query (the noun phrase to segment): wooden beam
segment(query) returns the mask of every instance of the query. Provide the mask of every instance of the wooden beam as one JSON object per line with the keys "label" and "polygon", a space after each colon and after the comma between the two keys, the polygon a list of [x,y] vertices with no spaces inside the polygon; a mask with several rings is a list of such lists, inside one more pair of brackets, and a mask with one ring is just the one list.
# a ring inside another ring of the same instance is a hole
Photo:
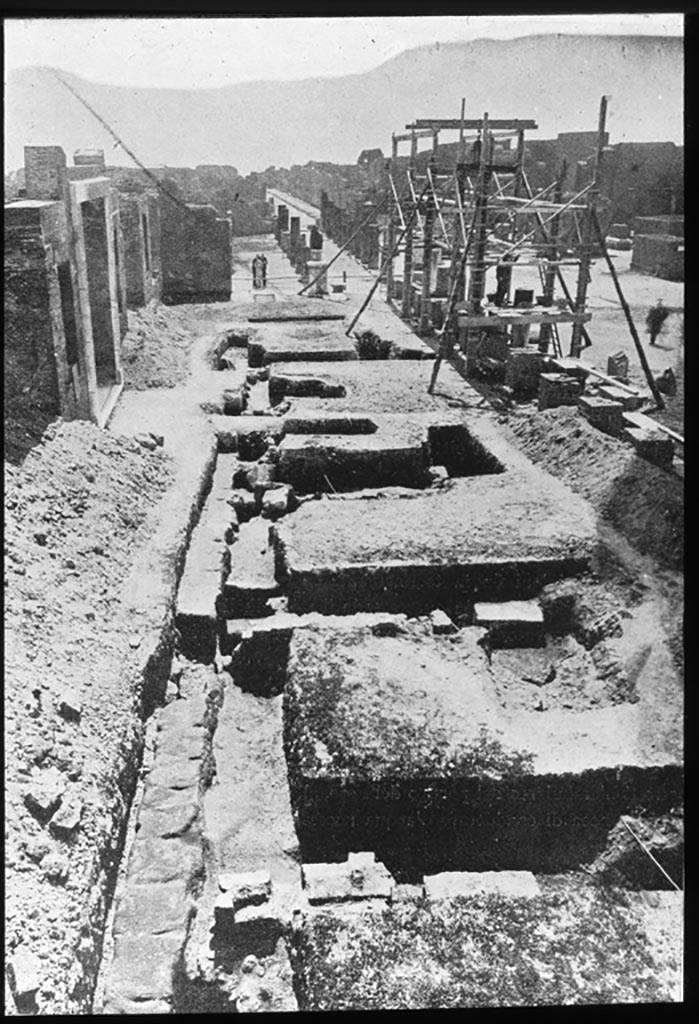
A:
{"label": "wooden beam", "polygon": [[[483,126],[483,119],[467,119],[463,121],[459,118],[438,119],[433,117],[425,119],[416,119],[413,124],[405,125],[406,129],[427,130],[460,130],[463,124],[463,130],[480,130]],[[538,128],[538,124],[532,120],[507,119],[503,120],[493,119],[488,119],[488,128],[495,130],[534,130]]]}

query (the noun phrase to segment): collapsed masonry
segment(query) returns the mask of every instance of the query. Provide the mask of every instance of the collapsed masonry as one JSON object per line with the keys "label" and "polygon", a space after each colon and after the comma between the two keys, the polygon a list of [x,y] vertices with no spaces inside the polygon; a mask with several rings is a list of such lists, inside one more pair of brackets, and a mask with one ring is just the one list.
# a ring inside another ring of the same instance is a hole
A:
{"label": "collapsed masonry", "polygon": [[212,207],[193,207],[155,191],[120,193],[111,186],[102,151],[76,151],[74,167],[67,167],[64,150],[56,146],[25,146],[25,196],[5,206],[5,400],[7,413],[30,406],[50,416],[90,419],[102,427],[107,421],[123,387],[120,344],[128,329],[127,309],[145,306],[153,299],[169,303],[229,300],[231,283],[230,222],[217,217]]}

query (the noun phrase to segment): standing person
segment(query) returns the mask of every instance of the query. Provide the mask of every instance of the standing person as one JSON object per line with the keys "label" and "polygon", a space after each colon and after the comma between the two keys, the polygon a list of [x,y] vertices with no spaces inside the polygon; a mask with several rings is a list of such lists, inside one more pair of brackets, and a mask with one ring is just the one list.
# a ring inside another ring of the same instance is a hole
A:
{"label": "standing person", "polygon": [[266,288],[267,284],[267,259],[264,254],[260,254],[259,258],[260,262],[261,284],[261,288]]}
{"label": "standing person", "polygon": [[654,347],[657,337],[661,331],[664,324],[670,313],[670,310],[664,306],[662,299],[658,299],[656,305],[649,310],[646,319],[646,329],[650,336],[650,345]]}

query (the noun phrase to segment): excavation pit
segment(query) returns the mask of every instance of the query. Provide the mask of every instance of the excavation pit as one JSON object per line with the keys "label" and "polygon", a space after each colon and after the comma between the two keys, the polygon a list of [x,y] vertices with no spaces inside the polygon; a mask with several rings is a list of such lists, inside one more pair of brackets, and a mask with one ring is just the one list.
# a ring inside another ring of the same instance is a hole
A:
{"label": "excavation pit", "polygon": [[456,638],[431,638],[409,627],[393,636],[379,636],[367,629],[336,631],[315,626],[295,631],[291,640],[284,700],[284,741],[295,820],[304,862],[338,861],[354,850],[372,850],[399,882],[419,882],[424,875],[448,871],[519,870],[554,872],[576,869],[599,855],[619,817],[639,805],[660,814],[681,802],[682,778],[680,766],[654,751],[653,726],[641,705],[624,705],[574,713],[556,708],[546,713],[510,711],[503,704],[478,629],[462,629]]}

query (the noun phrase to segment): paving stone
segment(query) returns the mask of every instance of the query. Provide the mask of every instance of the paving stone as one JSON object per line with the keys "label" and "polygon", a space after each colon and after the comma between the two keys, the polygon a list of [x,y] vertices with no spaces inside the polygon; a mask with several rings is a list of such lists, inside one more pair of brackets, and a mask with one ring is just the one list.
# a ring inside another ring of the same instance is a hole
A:
{"label": "paving stone", "polygon": [[203,857],[201,848],[180,838],[163,839],[152,835],[145,835],[139,832],[132,848],[128,866],[128,885],[136,884],[165,883],[180,880],[188,881],[196,871],[200,870],[203,865]]}
{"label": "paving stone", "polygon": [[275,576],[275,563],[273,551],[269,545],[269,521],[261,519],[256,519],[241,525],[238,542],[232,546],[230,572],[223,586],[221,605],[223,613],[228,616],[265,615],[267,599],[279,594],[280,588]]}
{"label": "paving stone", "polygon": [[196,794],[189,790],[173,790],[155,786],[146,790],[139,814],[139,831],[145,836],[154,836],[165,838],[182,836],[192,831],[197,822],[199,809]]}
{"label": "paving stone", "polygon": [[540,895],[540,888],[533,873],[525,871],[489,871],[485,872],[445,872],[425,877],[424,882],[427,899],[441,899],[481,894],[489,894],[531,898]]}
{"label": "paving stone", "polygon": [[303,883],[310,904],[325,902],[340,902],[373,898],[390,898],[395,881],[383,864],[377,862],[372,852],[350,853],[346,862],[335,864],[303,864]]}
{"label": "paving stone", "polygon": [[116,936],[125,934],[133,936],[144,934],[155,935],[183,930],[186,924],[191,907],[191,900],[187,893],[186,879],[175,879],[165,882],[143,883],[129,883],[119,904],[114,919],[113,931]]}
{"label": "paving stone", "polygon": [[141,934],[137,935],[123,934],[115,936],[114,957],[106,978],[104,1007],[106,1012],[112,1012],[111,1007],[123,1004],[124,1000],[140,1004],[146,1001],[163,1001],[169,1004],[172,998],[172,983],[173,969],[184,941],[184,930],[174,933],[154,935]]}

